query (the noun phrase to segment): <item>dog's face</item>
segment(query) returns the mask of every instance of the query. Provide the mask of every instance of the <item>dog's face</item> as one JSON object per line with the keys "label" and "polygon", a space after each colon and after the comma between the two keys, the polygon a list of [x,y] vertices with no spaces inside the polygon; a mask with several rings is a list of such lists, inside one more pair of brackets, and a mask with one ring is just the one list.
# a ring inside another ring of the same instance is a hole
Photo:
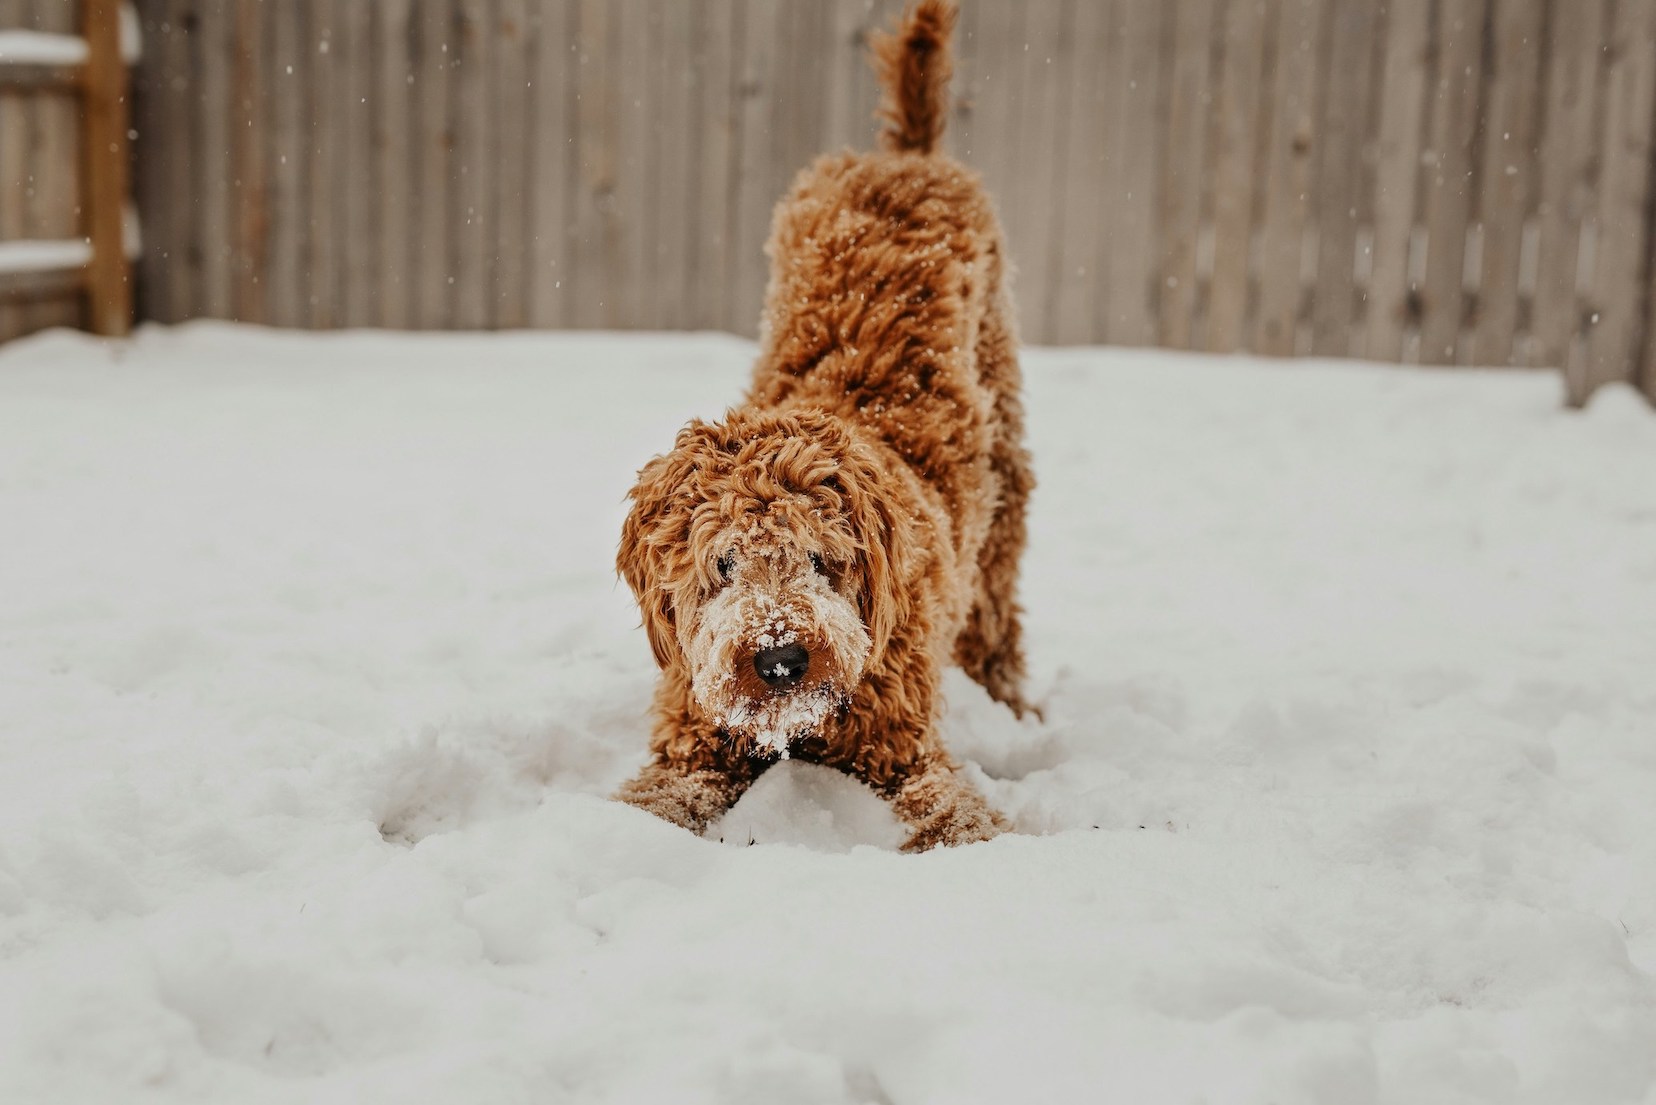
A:
{"label": "dog's face", "polygon": [[671,452],[652,461],[641,471],[618,555],[618,567],[637,597],[658,665],[681,666],[697,705],[713,723],[751,751],[782,752],[790,740],[814,730],[848,695],[884,648],[904,614],[902,575],[911,524],[892,505],[875,459],[831,416],[813,411],[771,416],[736,411],[719,424],[693,422],[680,433]]}

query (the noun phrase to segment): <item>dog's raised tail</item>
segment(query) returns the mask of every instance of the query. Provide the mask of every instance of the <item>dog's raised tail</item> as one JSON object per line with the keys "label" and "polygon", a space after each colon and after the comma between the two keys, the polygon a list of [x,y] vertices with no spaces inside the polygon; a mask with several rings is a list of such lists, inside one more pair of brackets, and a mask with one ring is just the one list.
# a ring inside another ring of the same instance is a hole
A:
{"label": "dog's raised tail", "polygon": [[896,32],[876,35],[871,44],[873,63],[885,93],[879,115],[887,124],[881,135],[881,145],[888,150],[928,153],[934,149],[944,130],[947,108],[947,87],[953,68],[950,39],[958,11],[951,0],[919,0],[907,12]]}

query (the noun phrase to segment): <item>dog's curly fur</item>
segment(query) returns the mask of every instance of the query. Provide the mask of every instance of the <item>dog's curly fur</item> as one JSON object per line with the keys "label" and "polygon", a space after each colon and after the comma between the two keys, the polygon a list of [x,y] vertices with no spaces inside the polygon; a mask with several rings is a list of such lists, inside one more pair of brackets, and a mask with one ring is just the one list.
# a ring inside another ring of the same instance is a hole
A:
{"label": "dog's curly fur", "polygon": [[[977,177],[934,149],[943,128],[953,5],[922,0],[872,50],[886,93],[883,152],[824,157],[803,172],[776,211],[768,251],[773,263],[760,354],[748,399],[718,423],[691,422],[639,475],[617,565],[637,598],[661,676],[656,693],[652,760],[617,796],[696,832],[723,813],[776,757],[789,755],[847,770],[887,796],[912,831],[909,850],[986,839],[1007,828],[1004,820],[956,770],[937,736],[941,668],[951,660],[1020,715],[1024,670],[1015,587],[1032,476],[1023,438],[1020,386],[1000,229]],[[771,685],[794,675],[782,666],[767,674],[755,658],[789,646],[804,648],[810,665],[794,685]]]}

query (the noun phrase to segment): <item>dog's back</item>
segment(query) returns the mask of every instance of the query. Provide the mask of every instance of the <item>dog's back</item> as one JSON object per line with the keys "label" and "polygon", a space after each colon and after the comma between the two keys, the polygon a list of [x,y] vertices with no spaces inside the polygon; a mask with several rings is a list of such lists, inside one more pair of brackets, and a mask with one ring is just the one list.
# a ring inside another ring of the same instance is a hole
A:
{"label": "dog's back", "polygon": [[1016,399],[1017,382],[999,224],[977,176],[936,149],[946,120],[953,5],[942,0],[920,0],[896,33],[876,40],[872,56],[885,90],[881,152],[828,155],[802,172],[776,210],[768,251],[773,264],[751,401],[762,408],[820,407],[871,429],[957,508],[963,497],[984,491],[974,474],[995,444],[997,408]]}

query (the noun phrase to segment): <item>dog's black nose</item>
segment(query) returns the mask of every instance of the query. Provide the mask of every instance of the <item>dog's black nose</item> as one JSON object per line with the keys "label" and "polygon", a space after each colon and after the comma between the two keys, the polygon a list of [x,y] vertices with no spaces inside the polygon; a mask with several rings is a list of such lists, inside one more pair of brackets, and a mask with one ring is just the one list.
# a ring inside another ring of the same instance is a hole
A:
{"label": "dog's black nose", "polygon": [[805,675],[809,665],[809,653],[798,644],[789,644],[780,647],[761,650],[754,656],[754,665],[761,678],[772,688],[783,689],[796,685]]}

